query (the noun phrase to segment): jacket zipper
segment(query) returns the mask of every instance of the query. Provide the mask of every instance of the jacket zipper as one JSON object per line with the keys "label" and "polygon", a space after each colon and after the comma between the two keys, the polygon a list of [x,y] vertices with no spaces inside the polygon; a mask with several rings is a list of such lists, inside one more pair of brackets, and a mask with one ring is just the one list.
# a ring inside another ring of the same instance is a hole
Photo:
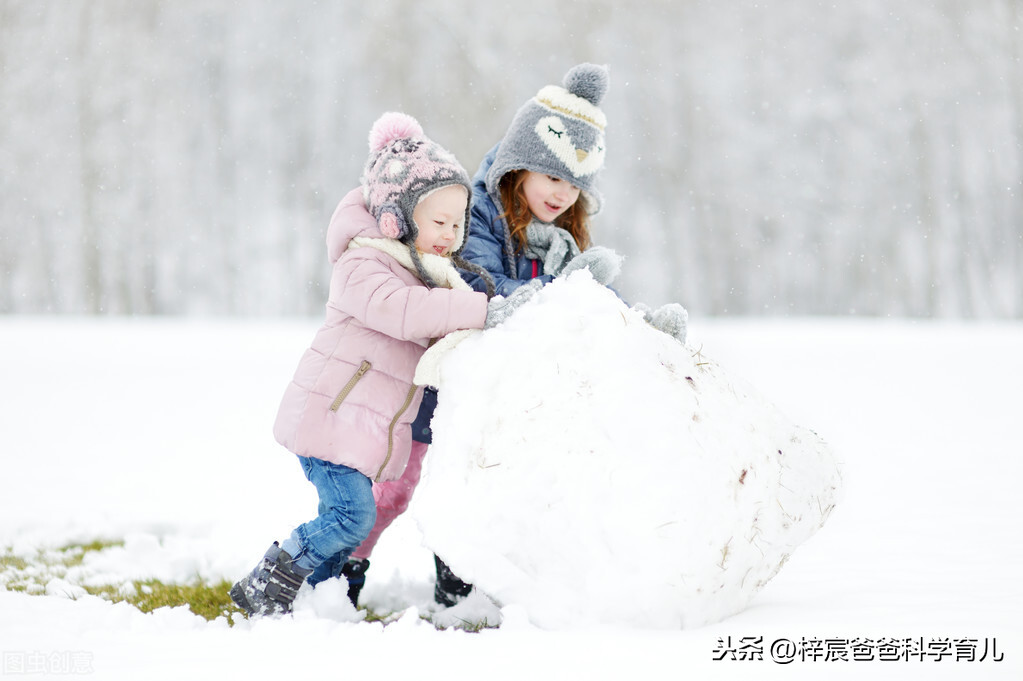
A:
{"label": "jacket zipper", "polygon": [[342,403],[354,388],[359,381],[371,367],[370,362],[363,360],[359,368],[353,376],[342,389],[334,400],[330,407],[330,411],[336,412]]}
{"label": "jacket zipper", "polygon": [[394,428],[398,420],[401,416],[409,407],[418,386],[412,385],[403,404],[390,423],[388,433],[388,446],[386,456],[376,476],[376,481],[379,482],[384,470],[389,462],[392,455],[394,435]]}

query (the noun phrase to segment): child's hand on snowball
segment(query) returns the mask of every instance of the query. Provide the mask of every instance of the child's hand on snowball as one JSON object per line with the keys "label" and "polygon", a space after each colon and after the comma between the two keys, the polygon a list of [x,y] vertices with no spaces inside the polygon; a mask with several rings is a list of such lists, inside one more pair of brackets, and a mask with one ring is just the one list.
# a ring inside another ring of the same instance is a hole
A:
{"label": "child's hand on snowball", "polygon": [[645,320],[655,328],[671,336],[684,346],[687,336],[687,328],[688,314],[687,310],[677,303],[668,303],[652,311],[646,304],[638,303],[633,308],[643,314]]}
{"label": "child's hand on snowball", "polygon": [[489,329],[502,323],[510,317],[515,311],[529,300],[543,287],[543,283],[538,279],[532,279],[526,284],[518,288],[508,296],[496,296],[489,301],[488,308],[484,329]]}
{"label": "child's hand on snowball", "polygon": [[563,277],[574,271],[585,268],[589,270],[594,279],[601,284],[608,285],[620,274],[623,258],[614,251],[608,248],[600,246],[595,246],[588,249],[568,262],[558,276]]}

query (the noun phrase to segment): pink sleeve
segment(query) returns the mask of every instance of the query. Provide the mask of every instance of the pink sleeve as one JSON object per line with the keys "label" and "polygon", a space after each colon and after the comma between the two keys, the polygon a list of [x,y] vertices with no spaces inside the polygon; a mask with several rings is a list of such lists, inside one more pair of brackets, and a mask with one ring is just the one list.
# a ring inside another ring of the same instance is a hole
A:
{"label": "pink sleeve", "polygon": [[373,259],[340,260],[334,274],[344,282],[337,286],[332,280],[331,303],[343,312],[350,314],[369,328],[402,340],[421,340],[441,337],[453,331],[461,329],[483,328],[487,311],[487,299],[484,293],[440,288],[430,289],[420,284],[409,285],[383,264]]}

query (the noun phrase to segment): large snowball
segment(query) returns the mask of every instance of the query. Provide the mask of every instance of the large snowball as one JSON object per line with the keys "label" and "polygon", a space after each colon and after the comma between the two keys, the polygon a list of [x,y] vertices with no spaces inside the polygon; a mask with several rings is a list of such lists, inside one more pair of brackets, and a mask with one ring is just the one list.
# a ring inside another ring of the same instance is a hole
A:
{"label": "large snowball", "polygon": [[793,425],[768,401],[705,356],[657,331],[584,272],[551,283],[502,326],[468,339],[446,355],[440,366],[439,405],[432,423],[434,438],[412,510],[426,541],[457,573],[503,605],[521,606],[535,625],[551,629],[605,624],[666,628],[692,627],[718,620],[744,608],[752,596],[777,572],[795,548],[823,524],[835,502],[842,478],[830,450],[813,432]]}

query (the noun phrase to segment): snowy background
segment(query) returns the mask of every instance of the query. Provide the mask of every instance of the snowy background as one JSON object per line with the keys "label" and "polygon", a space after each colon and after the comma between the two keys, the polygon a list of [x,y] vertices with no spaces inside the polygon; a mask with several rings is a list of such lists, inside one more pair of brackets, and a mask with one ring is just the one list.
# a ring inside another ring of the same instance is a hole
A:
{"label": "snowy background", "polygon": [[610,64],[612,77],[606,100],[608,159],[602,182],[607,211],[595,226],[595,240],[635,259],[620,285],[626,298],[654,305],[679,299],[698,314],[849,314],[1000,318],[1023,316],[1023,193],[1023,73],[1020,0],[859,0],[854,2],[719,0],[518,0],[507,2],[388,0],[210,2],[206,0],[0,0],[0,313],[320,314],[327,279],[321,239],[332,208],[359,176],[371,124],[384,110],[404,109],[473,171],[523,102],[581,60]]}

